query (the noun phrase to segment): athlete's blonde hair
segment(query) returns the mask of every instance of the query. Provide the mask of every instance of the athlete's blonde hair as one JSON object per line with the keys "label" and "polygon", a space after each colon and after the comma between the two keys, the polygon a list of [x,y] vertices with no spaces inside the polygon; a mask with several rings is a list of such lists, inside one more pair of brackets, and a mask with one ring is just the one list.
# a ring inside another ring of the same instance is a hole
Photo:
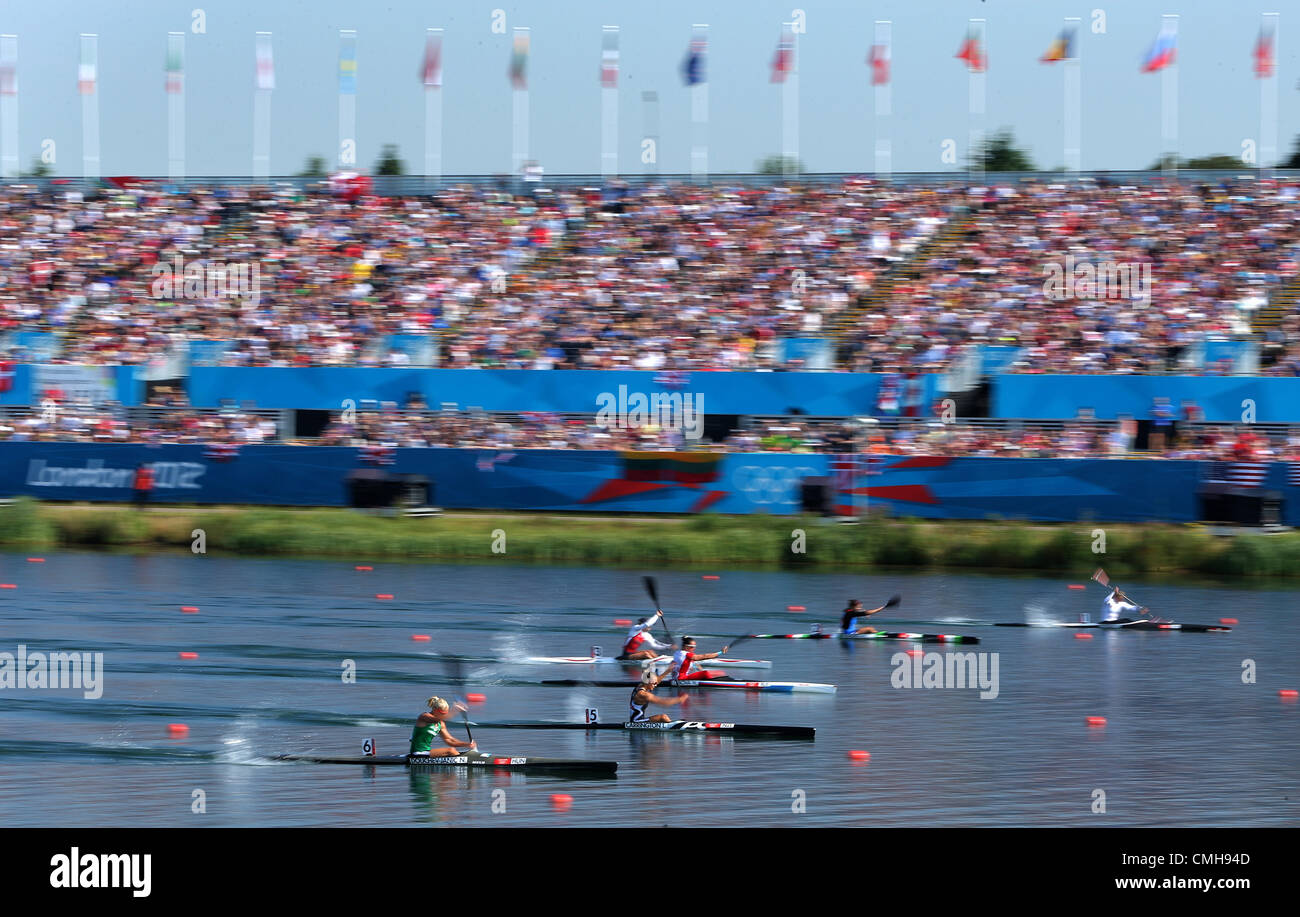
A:
{"label": "athlete's blonde hair", "polygon": [[427,704],[431,712],[435,710],[442,712],[449,710],[449,705],[447,701],[437,696],[433,696],[428,699]]}

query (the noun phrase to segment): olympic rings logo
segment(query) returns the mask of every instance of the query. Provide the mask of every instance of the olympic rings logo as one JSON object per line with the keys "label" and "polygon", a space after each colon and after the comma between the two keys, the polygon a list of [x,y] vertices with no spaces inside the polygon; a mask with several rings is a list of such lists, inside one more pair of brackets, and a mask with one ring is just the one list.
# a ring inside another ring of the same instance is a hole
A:
{"label": "olympic rings logo", "polygon": [[748,496],[752,502],[759,504],[779,503],[789,505],[799,501],[798,488],[802,478],[819,475],[818,469],[806,466],[746,465],[735,469],[731,476],[732,488]]}

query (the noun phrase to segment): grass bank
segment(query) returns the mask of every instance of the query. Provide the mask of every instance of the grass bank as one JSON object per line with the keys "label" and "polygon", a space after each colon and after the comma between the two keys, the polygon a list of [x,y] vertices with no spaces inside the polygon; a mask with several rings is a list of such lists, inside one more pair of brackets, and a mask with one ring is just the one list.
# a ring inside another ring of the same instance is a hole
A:
{"label": "grass bank", "polygon": [[[1300,534],[1219,536],[1192,525],[1047,525],[1018,522],[886,520],[853,525],[828,524],[812,517],[634,517],[464,513],[418,518],[372,516],[341,509],[272,509],[237,507],[157,507],[143,512],[127,506],[44,504],[23,500],[0,508],[0,546],[30,549],[57,547],[191,550],[200,530],[207,552],[267,556],[339,556],[355,559],[413,559],[671,567],[736,567],[835,570],[899,567],[1040,571],[1086,575],[1100,565],[1117,574],[1201,574],[1215,576],[1300,577]],[[1105,553],[1093,553],[1095,528],[1105,531]]]}

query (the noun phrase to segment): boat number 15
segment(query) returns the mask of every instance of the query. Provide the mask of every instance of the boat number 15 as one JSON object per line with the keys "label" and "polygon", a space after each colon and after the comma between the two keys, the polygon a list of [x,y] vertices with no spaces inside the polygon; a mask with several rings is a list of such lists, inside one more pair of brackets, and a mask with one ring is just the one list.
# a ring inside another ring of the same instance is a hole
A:
{"label": "boat number 15", "polygon": [[587,724],[595,724],[599,722],[598,715],[598,708],[585,708],[585,720]]}

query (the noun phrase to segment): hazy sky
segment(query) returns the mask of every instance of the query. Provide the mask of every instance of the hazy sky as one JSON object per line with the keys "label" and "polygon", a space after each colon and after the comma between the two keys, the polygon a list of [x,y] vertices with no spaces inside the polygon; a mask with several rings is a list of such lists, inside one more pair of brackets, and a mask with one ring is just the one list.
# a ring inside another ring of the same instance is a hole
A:
{"label": "hazy sky", "polygon": [[[1282,11],[1278,43],[1280,154],[1287,155],[1300,125],[1299,64],[1288,29],[1300,36],[1300,10],[1283,3],[1253,8],[1212,1],[1118,0],[1091,6],[1059,0],[806,0],[658,0],[648,3],[560,0],[355,3],[338,0],[218,0],[198,4],[148,0],[13,2],[0,5],[0,32],[19,35],[20,164],[26,170],[44,139],[55,140],[57,174],[81,173],[81,98],[77,93],[78,33],[98,33],[102,174],[167,174],[167,129],[163,66],[167,31],[186,31],[187,174],[247,174],[251,171],[255,31],[272,31],[277,85],[273,95],[272,174],[292,174],[314,153],[334,162],[338,133],[338,29],[358,30],[357,136],[361,166],[370,168],[384,143],[396,143],[410,172],[423,168],[424,104],[419,75],[426,27],[444,27],[444,173],[502,173],[510,167],[512,95],[508,75],[512,26],[531,26],[530,90],[532,154],[551,173],[599,172],[601,25],[621,26],[620,165],[624,173],[639,173],[644,89],[659,92],[660,172],[689,172],[690,103],[679,69],[694,23],[709,23],[710,171],[750,171],[762,157],[781,152],[781,87],[769,82],[769,68],[782,24],[795,8],[805,11],[807,32],[799,37],[800,158],[811,171],[871,171],[874,159],[873,97],[866,60],[876,18],[893,21],[894,171],[941,171],[957,168],[939,158],[944,139],[955,139],[963,163],[968,127],[966,66],[955,58],[970,16],[987,18],[988,128],[1010,127],[1039,168],[1063,165],[1061,66],[1037,62],[1069,15],[1082,17],[1083,166],[1092,169],[1146,168],[1160,154],[1160,75],[1139,74],[1140,59],[1159,31],[1162,13],[1179,13],[1180,150],[1184,156],[1240,153],[1243,139],[1260,137],[1260,87],[1251,70],[1261,12]],[[206,34],[190,33],[191,9],[206,12]],[[506,34],[492,32],[493,10],[505,11]],[[1105,34],[1091,28],[1097,10],[1105,13]]]}

